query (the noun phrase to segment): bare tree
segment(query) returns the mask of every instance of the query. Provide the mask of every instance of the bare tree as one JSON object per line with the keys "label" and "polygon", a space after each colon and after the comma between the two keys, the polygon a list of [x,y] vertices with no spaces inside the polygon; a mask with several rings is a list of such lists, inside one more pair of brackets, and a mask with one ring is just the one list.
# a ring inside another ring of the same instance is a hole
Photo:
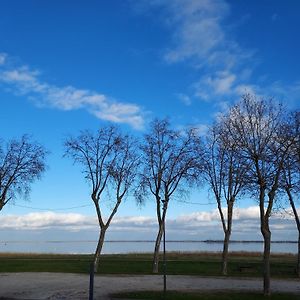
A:
{"label": "bare tree", "polygon": [[170,129],[169,121],[165,120],[154,120],[151,125],[149,133],[145,137],[144,143],[142,146],[144,167],[141,182],[141,188],[139,191],[138,197],[142,202],[145,195],[149,192],[153,195],[156,201],[156,211],[158,223],[158,231],[155,244],[153,263],[153,272],[158,273],[159,252],[161,241],[163,234],[167,211],[170,200],[176,193],[182,195],[187,192],[188,185],[192,183],[195,178],[195,173],[198,166],[198,154],[197,149],[199,146],[199,140],[194,130],[187,130],[183,132]]}
{"label": "bare tree", "polygon": [[[97,273],[101,252],[105,238],[106,232],[122,201],[127,194],[134,181],[139,161],[136,143],[134,139],[130,136],[121,134],[116,127],[103,127],[94,134],[88,131],[84,131],[77,137],[70,137],[65,141],[66,155],[72,158],[75,163],[79,163],[83,168],[83,173],[86,179],[91,184],[91,198],[95,206],[100,230],[98,243],[95,251],[94,262],[94,269]],[[101,208],[101,202],[103,202],[104,195],[112,199],[112,209],[109,215],[105,220]]]}
{"label": "bare tree", "polygon": [[288,154],[288,155],[284,161],[284,165],[282,183],[283,190],[285,191],[294,216],[298,232],[298,245],[297,266],[296,268],[298,277],[300,277],[300,218],[296,206],[296,201],[299,201],[300,185],[300,112],[296,112],[292,114],[290,126],[289,125],[287,129],[287,135],[290,136],[290,139],[293,144]]}
{"label": "bare tree", "polygon": [[260,211],[260,219],[261,231],[264,241],[264,249],[263,258],[264,264],[263,268],[264,278],[264,295],[270,295],[270,257],[271,233],[269,225],[269,221],[274,203],[276,194],[279,187],[280,176],[282,175],[283,163],[289,149],[291,145],[285,138],[284,134],[282,134],[283,112],[281,105],[277,104],[271,100],[257,99],[254,95],[247,94],[242,97],[242,101],[230,110],[228,127],[231,138],[236,140],[241,151],[245,162],[249,163],[248,177],[251,190],[256,192],[258,199]]}
{"label": "bare tree", "polygon": [[45,157],[47,152],[44,147],[33,141],[27,135],[23,135],[20,139],[14,139],[6,143],[6,146],[3,141],[0,141],[0,212],[8,202],[15,199],[18,194],[26,197],[29,193],[31,184],[37,179],[39,179],[41,175],[45,170]]}
{"label": "bare tree", "polygon": [[224,234],[224,239],[222,257],[222,274],[227,276],[228,256],[228,252],[229,244],[232,228],[233,209],[236,199],[244,190],[247,182],[246,177],[248,167],[242,157],[235,139],[229,139],[228,133],[224,122],[220,121],[210,128],[209,134],[206,138],[205,147],[204,163],[203,163],[206,182],[208,183],[214,194],[216,200]]}

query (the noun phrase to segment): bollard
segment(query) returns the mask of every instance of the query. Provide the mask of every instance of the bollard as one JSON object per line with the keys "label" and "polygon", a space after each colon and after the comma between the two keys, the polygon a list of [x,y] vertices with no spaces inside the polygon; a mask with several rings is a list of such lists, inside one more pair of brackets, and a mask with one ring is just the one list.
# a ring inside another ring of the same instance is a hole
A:
{"label": "bollard", "polygon": [[90,275],[89,290],[89,300],[93,300],[93,296],[94,292],[93,294],[94,286],[94,264],[93,261],[90,265]]}

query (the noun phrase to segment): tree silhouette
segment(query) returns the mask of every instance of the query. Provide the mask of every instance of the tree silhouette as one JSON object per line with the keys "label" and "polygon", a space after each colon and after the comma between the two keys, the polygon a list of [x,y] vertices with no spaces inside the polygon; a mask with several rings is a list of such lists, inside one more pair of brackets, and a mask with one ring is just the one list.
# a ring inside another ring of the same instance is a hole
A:
{"label": "tree silhouette", "polygon": [[189,185],[197,178],[195,177],[199,162],[199,156],[198,158],[200,144],[199,139],[196,134],[195,130],[186,130],[183,132],[171,129],[168,121],[165,119],[163,120],[154,120],[151,124],[149,133],[145,135],[144,142],[142,148],[143,171],[141,175],[141,181],[139,190],[137,196],[140,201],[144,201],[146,195],[150,193],[154,196],[156,203],[156,212],[158,223],[158,231],[155,244],[153,263],[153,272],[158,273],[159,251],[164,229],[167,211],[171,198],[177,193],[185,194]]}
{"label": "tree silhouette", "polygon": [[41,175],[45,170],[45,157],[47,153],[44,147],[33,141],[32,142],[28,135],[24,135],[19,139],[14,139],[6,143],[0,140],[0,212],[7,203],[15,199],[19,195],[27,197],[30,191],[30,187],[34,180],[39,179]]}
{"label": "tree silhouette", "polygon": [[[94,261],[94,271],[97,272],[98,266],[106,232],[122,201],[127,194],[134,181],[139,161],[136,142],[132,137],[123,134],[115,127],[103,127],[94,134],[89,131],[83,131],[79,136],[66,139],[65,144],[66,151],[65,155],[71,157],[75,163],[80,164],[83,168],[83,174],[91,186],[91,192],[90,196],[95,206],[100,230],[98,242],[95,252]],[[105,196],[113,195],[110,200],[112,201],[112,210],[105,221],[101,208],[101,204]]]}

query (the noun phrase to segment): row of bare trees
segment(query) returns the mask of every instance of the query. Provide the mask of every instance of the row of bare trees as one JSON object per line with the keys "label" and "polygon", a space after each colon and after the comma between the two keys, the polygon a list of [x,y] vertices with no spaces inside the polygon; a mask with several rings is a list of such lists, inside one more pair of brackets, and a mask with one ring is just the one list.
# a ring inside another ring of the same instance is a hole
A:
{"label": "row of bare trees", "polygon": [[[228,244],[230,239],[232,224],[233,208],[237,197],[248,195],[256,200],[259,206],[260,216],[260,226],[264,244],[263,258],[264,294],[270,295],[270,257],[271,233],[269,221],[276,201],[282,201],[285,195],[287,196],[293,211],[299,233],[300,226],[298,214],[294,200],[299,192],[299,176],[300,158],[299,154],[300,144],[299,125],[300,117],[299,112],[293,112],[287,113],[282,105],[272,100],[259,99],[252,95],[248,94],[243,96],[239,103],[230,108],[228,113],[223,114],[212,127],[205,140],[204,171],[206,179],[214,193],[223,227],[224,233],[223,266],[222,271],[225,276],[227,271]],[[300,270],[299,260],[300,256],[300,243],[298,249],[298,260],[297,271],[299,276]]]}
{"label": "row of bare trees", "polygon": [[[149,198],[155,199],[158,230],[155,245],[153,263],[153,272],[158,272],[159,251],[167,215],[168,208],[174,197],[183,197],[191,187],[196,186],[201,182],[206,181],[215,197],[224,233],[224,243],[222,259],[222,273],[227,274],[228,249],[232,228],[232,222],[234,207],[237,198],[244,196],[255,198],[259,206],[261,230],[264,242],[264,295],[270,295],[270,256],[271,234],[269,223],[275,201],[284,198],[288,199],[295,217],[299,233],[298,274],[300,273],[300,223],[295,202],[298,197],[300,184],[300,112],[287,113],[281,105],[271,100],[259,99],[253,95],[247,94],[235,105],[219,117],[204,136],[199,136],[197,129],[173,130],[167,120],[154,120],[141,142],[129,135],[123,133],[115,126],[101,128],[95,133],[88,131],[83,131],[77,136],[65,139],[65,156],[69,157],[76,163],[80,164],[84,175],[91,188],[90,197],[95,206],[100,230],[94,261],[94,269],[97,271],[106,232],[122,201],[132,191],[140,203]],[[0,210],[19,193],[26,193],[34,179],[38,178],[45,169],[44,159],[48,151],[25,135],[19,140],[14,140],[8,143],[5,149],[0,145]],[[108,197],[113,202],[112,209],[108,216],[103,216],[103,202]]]}

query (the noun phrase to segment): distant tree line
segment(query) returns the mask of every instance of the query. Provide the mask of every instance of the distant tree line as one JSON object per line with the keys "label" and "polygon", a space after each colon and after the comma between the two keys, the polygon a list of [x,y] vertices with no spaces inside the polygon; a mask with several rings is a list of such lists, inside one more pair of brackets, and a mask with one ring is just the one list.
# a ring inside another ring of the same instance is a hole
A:
{"label": "distant tree line", "polygon": [[[140,204],[150,197],[155,200],[158,228],[153,259],[153,272],[158,273],[159,254],[168,208],[174,197],[184,197],[190,188],[198,188],[204,182],[210,187],[215,199],[224,234],[224,240],[222,258],[222,275],[228,275],[228,251],[232,227],[232,222],[235,203],[238,198],[251,197],[258,203],[260,214],[260,227],[264,243],[263,260],[264,295],[270,295],[270,256],[271,234],[269,222],[276,201],[283,205],[289,204],[294,215],[298,231],[298,254],[297,271],[300,278],[300,222],[296,203],[299,199],[300,179],[300,111],[287,111],[283,105],[271,99],[263,99],[251,94],[244,94],[239,102],[217,117],[205,134],[200,135],[196,128],[189,128],[182,130],[172,129],[168,119],[154,119],[141,142],[131,135],[122,133],[117,126],[108,126],[100,128],[97,132],[83,131],[77,136],[65,139],[65,155],[81,166],[85,178],[91,186],[90,195],[97,214],[100,232],[94,258],[94,270],[97,271],[106,232],[122,201],[131,192]],[[27,195],[34,180],[39,178],[46,168],[45,161],[47,150],[29,137],[25,135],[19,139],[0,143],[0,210],[10,201],[16,199],[18,195]],[[112,202],[112,209],[110,214],[104,218],[102,211],[103,199],[109,197]]]}

